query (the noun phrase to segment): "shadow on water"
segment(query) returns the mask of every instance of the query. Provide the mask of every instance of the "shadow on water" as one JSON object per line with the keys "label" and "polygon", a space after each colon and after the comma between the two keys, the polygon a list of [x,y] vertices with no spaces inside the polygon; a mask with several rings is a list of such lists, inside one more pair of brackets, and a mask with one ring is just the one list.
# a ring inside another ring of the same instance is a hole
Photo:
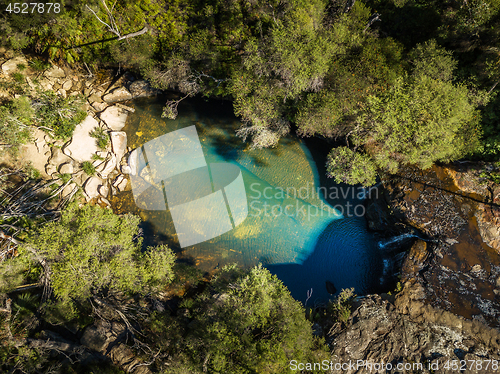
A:
{"label": "shadow on water", "polygon": [[327,290],[327,280],[335,286],[337,293],[343,289],[354,287],[357,294],[367,294],[378,288],[378,281],[380,277],[382,266],[382,260],[376,255],[377,250],[374,246],[374,242],[367,239],[370,235],[362,221],[350,217],[332,221],[323,231],[318,238],[312,254],[301,264],[289,264],[267,265],[266,267],[286,284],[295,299],[305,302],[308,290],[313,289],[313,295],[310,302],[318,301],[323,302],[333,297]]}
{"label": "shadow on water", "polygon": [[[353,186],[342,183],[339,184],[335,182],[333,178],[328,178],[327,175],[326,162],[328,154],[333,147],[320,138],[307,138],[303,140],[306,146],[310,151],[313,163],[312,163],[311,167],[317,170],[316,179],[317,179],[316,184],[322,188],[326,188],[327,194],[322,196],[327,203],[334,206],[340,203],[339,200],[341,199],[343,204],[347,201],[352,204],[357,204],[362,202],[358,197],[358,194],[364,190],[361,186]],[[338,195],[338,199],[334,197]]]}
{"label": "shadow on water", "polygon": [[[330,222],[318,237],[316,244],[312,253],[302,264],[289,264],[267,265],[268,269],[275,274],[288,286],[294,298],[303,302],[307,299],[307,291],[313,288],[313,295],[309,302],[323,302],[333,297],[328,291],[332,292],[332,283],[337,293],[343,289],[354,287],[357,294],[366,294],[378,290],[383,267],[383,263],[376,245],[376,240],[372,233],[368,232],[364,214],[358,217],[354,216],[354,208],[344,210],[344,218]],[[333,179],[326,177],[326,162],[327,156],[332,146],[317,138],[308,138],[303,141],[311,153],[311,168],[316,170],[316,184],[326,192],[321,194],[324,201],[338,209],[339,203],[344,209],[348,201],[353,206],[364,204],[357,194],[363,191],[362,187],[335,183]],[[364,213],[364,208],[357,211]]]}

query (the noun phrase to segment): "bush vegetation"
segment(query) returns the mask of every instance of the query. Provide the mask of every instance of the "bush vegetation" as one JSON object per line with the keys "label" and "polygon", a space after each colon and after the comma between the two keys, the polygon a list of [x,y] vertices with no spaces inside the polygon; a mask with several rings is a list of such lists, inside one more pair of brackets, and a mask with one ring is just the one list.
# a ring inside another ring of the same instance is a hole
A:
{"label": "bush vegetation", "polygon": [[[8,37],[2,42],[12,48],[30,48],[48,53],[51,58],[99,64],[119,64],[140,72],[157,88],[178,90],[189,96],[196,94],[225,97],[233,100],[235,113],[242,118],[242,126],[238,133],[243,139],[251,139],[254,147],[273,147],[293,128],[302,136],[323,136],[336,140],[338,145],[350,149],[333,149],[329,160],[331,176],[349,183],[372,184],[379,172],[393,173],[404,164],[413,163],[425,168],[436,162],[446,162],[466,157],[488,160],[498,160],[500,153],[498,130],[498,83],[500,79],[498,51],[500,3],[496,1],[440,3],[411,0],[372,0],[347,2],[338,0],[305,2],[300,0],[272,1],[265,5],[258,2],[175,0],[162,8],[157,1],[149,0],[139,3],[128,0],[117,1],[109,13],[106,0],[99,2],[86,1],[67,3],[57,17],[45,14],[28,18],[13,14],[0,21],[0,27]],[[72,131],[66,119],[52,124],[58,136],[65,137]],[[165,112],[170,119],[176,116],[176,102],[169,102]],[[143,29],[147,25],[149,31],[138,36],[117,40],[121,36]],[[112,32],[104,23],[113,24],[115,28]]]}
{"label": "bush vegetation", "polygon": [[84,161],[81,165],[82,168],[85,173],[89,176],[94,176],[96,172],[96,170],[93,164],[89,161]]}
{"label": "bush vegetation", "polygon": [[96,143],[99,148],[105,150],[109,142],[109,137],[107,133],[104,129],[100,127],[97,127],[89,133],[89,135],[96,139]]}
{"label": "bush vegetation", "polygon": [[[53,326],[69,323],[84,327],[99,319],[114,319],[121,323],[128,322],[127,333],[135,347],[140,347],[136,354],[150,362],[154,356],[152,368],[155,372],[188,373],[286,373],[291,359],[315,362],[329,358],[324,340],[313,336],[311,322],[307,321],[302,304],[293,299],[285,286],[265,268],[258,266],[246,271],[233,266],[224,267],[209,281],[202,279],[199,273],[174,264],[175,256],[166,245],[143,248],[138,225],[141,218],[128,214],[119,217],[107,209],[72,204],[62,212],[61,219],[32,227],[26,239],[18,248],[18,256],[0,262],[0,306],[8,302],[4,294],[8,292],[13,307],[10,315],[0,311],[0,369],[7,372],[14,367],[21,367],[24,372],[43,371],[55,366],[61,367],[62,372],[72,372],[64,355],[42,346],[38,325],[49,331]],[[176,278],[189,279],[192,289],[180,300],[174,310],[165,310],[164,303],[157,299],[161,293],[169,290],[170,285]],[[16,286],[40,282],[51,294],[40,292],[10,293]],[[25,338],[37,340],[41,346],[21,344]],[[88,363],[80,362],[76,372],[85,372]],[[78,355],[73,361],[79,362]]]}

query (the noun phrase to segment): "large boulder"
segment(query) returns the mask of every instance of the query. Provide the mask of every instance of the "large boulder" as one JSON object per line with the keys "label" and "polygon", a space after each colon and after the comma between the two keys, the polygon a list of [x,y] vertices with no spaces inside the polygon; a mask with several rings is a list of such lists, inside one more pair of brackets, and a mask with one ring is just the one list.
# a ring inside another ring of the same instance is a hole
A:
{"label": "large boulder", "polygon": [[132,99],[132,94],[124,87],[120,87],[115,89],[111,92],[103,96],[103,100],[106,102],[111,103],[113,102],[124,101]]}
{"label": "large boulder", "polygon": [[87,201],[89,201],[99,196],[99,189],[102,184],[103,184],[100,178],[96,177],[89,177],[86,181],[84,185],[84,190],[87,196]]}
{"label": "large boulder", "polygon": [[410,279],[416,277],[419,271],[423,269],[430,255],[430,253],[427,247],[427,243],[425,241],[418,239],[412,246],[410,250],[403,263],[402,270],[403,278],[402,280]]}
{"label": "large boulder", "polygon": [[74,168],[72,164],[68,162],[61,165],[59,169],[60,174],[71,174],[74,172]]}
{"label": "large boulder", "polygon": [[135,374],[150,374],[152,373],[148,366],[144,365],[140,359],[135,356],[131,348],[122,343],[120,343],[110,348],[109,356],[113,362],[123,368],[127,373],[131,372]]}
{"label": "large boulder", "polygon": [[112,131],[119,131],[125,126],[128,114],[127,111],[116,106],[110,106],[103,111],[99,116],[106,124]]}
{"label": "large boulder", "polygon": [[102,353],[106,353],[106,350],[110,344],[119,341],[124,337],[125,331],[125,326],[115,322],[106,322],[100,321],[86,328],[80,340],[81,344],[91,349]]}
{"label": "large boulder", "polygon": [[115,155],[111,153],[111,158],[105,162],[101,163],[98,168],[96,168],[100,175],[102,179],[107,179],[109,175],[115,168],[117,164],[117,160]]}
{"label": "large boulder", "polygon": [[18,69],[17,65],[23,65],[27,67],[28,65],[27,61],[24,56],[19,56],[11,59],[2,64],[2,70],[4,74],[10,74],[16,72]]}
{"label": "large boulder", "polygon": [[41,78],[39,81],[39,84],[43,90],[47,91],[52,90],[53,86],[53,84],[50,80],[45,78]]}
{"label": "large boulder", "polygon": [[65,81],[62,86],[62,89],[66,90],[64,91],[68,91],[73,87],[73,83],[71,79],[70,79],[66,81]]}
{"label": "large boulder", "polygon": [[71,161],[70,157],[65,154],[61,149],[61,148],[56,147],[52,147],[51,154],[51,156],[48,162],[56,166],[56,168],[59,168],[59,165]]}
{"label": "large boulder", "polygon": [[50,79],[57,78],[64,78],[66,75],[64,71],[64,70],[59,67],[54,65],[51,68],[44,72],[44,76]]}
{"label": "large boulder", "polygon": [[127,147],[127,135],[125,132],[121,131],[111,131],[110,134],[112,149],[115,155],[117,160],[121,160],[125,153],[126,153]]}
{"label": "large boulder", "polygon": [[122,175],[119,175],[114,181],[112,185],[120,192],[125,190],[127,186],[129,180]]}
{"label": "large boulder", "polygon": [[70,195],[74,190],[78,186],[74,183],[71,183],[65,187],[61,193],[61,197],[64,198]]}
{"label": "large boulder", "polygon": [[109,187],[106,185],[101,185],[100,187],[99,185],[98,191],[101,196],[105,198],[108,197],[109,193]]}
{"label": "large boulder", "polygon": [[479,231],[484,242],[489,246],[493,248],[500,254],[500,208],[497,206],[492,206],[484,204],[478,204],[478,208],[475,214]]}
{"label": "large boulder", "polygon": [[76,161],[81,162],[90,160],[93,154],[100,150],[99,149],[96,143],[96,139],[90,136],[89,133],[98,126],[98,122],[91,116],[87,116],[85,120],[80,124],[76,126],[71,142],[63,148],[64,153]]}
{"label": "large boulder", "polygon": [[147,82],[143,80],[138,80],[130,84],[129,89],[130,92],[134,98],[151,96],[154,95],[158,94],[158,90],[153,89],[148,82]]}
{"label": "large boulder", "polygon": [[[499,359],[500,336],[498,332],[475,321],[466,321],[449,313],[428,307],[424,307],[417,301],[413,301],[405,312],[376,295],[366,297],[347,323],[347,328],[332,335],[332,358],[333,366],[338,368],[344,363],[343,370],[336,370],[331,373],[405,372],[404,370],[395,370],[397,364],[409,364],[414,369],[406,372],[433,373],[449,373],[444,364],[453,360],[468,360],[483,361],[487,359]],[[375,367],[361,366],[357,367],[357,362],[365,364],[392,364],[393,371]],[[481,371],[471,370],[466,373],[480,373]],[[345,363],[353,362],[350,367]]]}

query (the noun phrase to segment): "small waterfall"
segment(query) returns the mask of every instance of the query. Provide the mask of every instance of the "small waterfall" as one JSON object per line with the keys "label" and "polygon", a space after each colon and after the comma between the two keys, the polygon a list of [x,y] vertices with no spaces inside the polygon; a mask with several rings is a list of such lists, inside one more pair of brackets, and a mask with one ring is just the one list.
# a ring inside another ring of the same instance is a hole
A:
{"label": "small waterfall", "polygon": [[378,244],[381,249],[385,248],[390,245],[393,244],[399,243],[407,239],[414,238],[419,238],[419,236],[412,233],[406,233],[394,237],[384,242],[379,242]]}
{"label": "small waterfall", "polygon": [[392,269],[392,263],[388,258],[384,258],[382,259],[383,263],[383,266],[380,278],[379,279],[380,286],[385,284],[388,277],[388,275]]}

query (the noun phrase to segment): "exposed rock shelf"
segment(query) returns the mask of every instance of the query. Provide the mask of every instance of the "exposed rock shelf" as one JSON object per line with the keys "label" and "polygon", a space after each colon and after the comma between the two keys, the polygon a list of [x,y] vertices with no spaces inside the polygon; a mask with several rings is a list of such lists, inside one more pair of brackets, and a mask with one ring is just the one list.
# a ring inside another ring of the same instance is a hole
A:
{"label": "exposed rock shelf", "polygon": [[498,225],[498,208],[489,204],[493,200],[491,192],[498,196],[493,185],[483,184],[478,178],[479,172],[457,166],[452,169],[435,166],[424,171],[411,167],[406,168],[398,175],[384,181],[385,189],[381,204],[386,206],[400,221],[417,229],[425,236],[434,239],[426,244],[420,243],[416,244],[405,258],[400,276],[403,282],[420,284],[424,292],[422,303],[471,319],[481,321],[493,327],[500,328],[500,257],[496,245]]}
{"label": "exposed rock shelf", "polygon": [[[31,162],[32,166],[39,170],[43,178],[59,178],[63,175],[69,175],[72,181],[62,192],[62,197],[69,195],[77,188],[81,188],[87,201],[94,200],[102,205],[109,205],[108,199],[110,195],[127,188],[128,180],[125,174],[130,170],[124,157],[127,152],[127,134],[121,130],[126,124],[128,113],[135,110],[121,102],[135,98],[158,94],[146,81],[130,81],[126,75],[116,79],[112,74],[100,74],[100,78],[90,77],[84,72],[53,64],[43,72],[33,72],[28,69],[25,74],[26,81],[31,89],[51,90],[63,97],[81,94],[86,98],[87,117],[76,128],[71,139],[65,142],[53,139],[42,130],[35,130],[33,134],[34,142],[23,146],[21,156],[24,162]],[[13,56],[11,51],[4,51],[4,56],[0,55],[1,72],[7,76],[17,71],[20,65],[29,66],[28,59],[23,55]],[[94,137],[89,134],[96,129],[101,129],[108,138],[108,146],[100,150]],[[82,168],[83,162],[91,162],[96,171],[95,175],[87,175]]]}

